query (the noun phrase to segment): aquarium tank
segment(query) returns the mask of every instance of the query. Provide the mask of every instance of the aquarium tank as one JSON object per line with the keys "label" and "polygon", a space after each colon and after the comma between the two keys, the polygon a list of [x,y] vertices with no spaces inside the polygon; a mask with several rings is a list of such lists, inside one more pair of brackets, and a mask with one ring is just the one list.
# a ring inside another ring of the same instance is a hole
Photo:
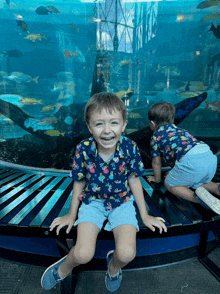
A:
{"label": "aquarium tank", "polygon": [[1,44],[0,57],[0,161],[24,166],[62,170],[71,170],[76,145],[82,140],[90,136],[84,120],[84,107],[93,94],[101,92],[113,92],[124,101],[128,111],[128,123],[124,135],[133,139],[139,144],[146,168],[150,168],[149,153],[149,143],[151,134],[149,129],[148,112],[151,105],[160,101],[167,101],[175,104],[177,111],[176,123],[187,130],[196,137],[208,143],[215,154],[219,153],[220,145],[220,1],[178,0],[145,1],[139,0],[32,0],[5,0],[0,2],[0,40]]}

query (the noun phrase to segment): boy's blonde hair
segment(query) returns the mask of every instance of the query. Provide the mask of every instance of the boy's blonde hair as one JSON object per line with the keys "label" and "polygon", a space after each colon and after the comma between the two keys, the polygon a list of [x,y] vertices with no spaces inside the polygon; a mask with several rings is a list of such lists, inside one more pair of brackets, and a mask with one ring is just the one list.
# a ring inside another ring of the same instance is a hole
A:
{"label": "boy's blonde hair", "polygon": [[172,103],[166,102],[160,102],[151,106],[150,111],[149,109],[148,116],[149,120],[154,122],[156,125],[160,127],[160,126],[168,124],[172,124],[174,123],[175,113],[175,107]]}
{"label": "boy's blonde hair", "polygon": [[127,119],[127,110],[125,105],[122,100],[113,93],[106,92],[102,92],[100,93],[94,94],[90,99],[86,105],[84,115],[85,120],[88,125],[91,117],[91,113],[95,110],[99,112],[103,111],[101,110],[103,109],[107,109],[107,111],[112,115],[112,111],[119,110],[122,114],[122,115],[124,123]]}

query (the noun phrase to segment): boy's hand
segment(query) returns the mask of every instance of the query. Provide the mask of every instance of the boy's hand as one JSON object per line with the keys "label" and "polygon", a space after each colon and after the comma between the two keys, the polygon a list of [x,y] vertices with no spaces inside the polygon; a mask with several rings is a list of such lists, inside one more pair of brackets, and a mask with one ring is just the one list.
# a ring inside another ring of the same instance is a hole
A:
{"label": "boy's hand", "polygon": [[59,217],[54,219],[50,226],[50,231],[51,231],[56,227],[57,227],[56,232],[57,235],[59,235],[59,232],[62,227],[67,226],[68,226],[66,230],[67,235],[68,234],[73,226],[75,221],[75,219],[71,216],[69,214],[62,217]]}
{"label": "boy's hand", "polygon": [[163,218],[159,217],[154,217],[149,215],[147,216],[146,217],[142,219],[143,223],[154,232],[155,232],[155,227],[159,228],[160,234],[164,231],[165,232],[167,232],[167,228],[165,224],[164,225],[165,220]]}

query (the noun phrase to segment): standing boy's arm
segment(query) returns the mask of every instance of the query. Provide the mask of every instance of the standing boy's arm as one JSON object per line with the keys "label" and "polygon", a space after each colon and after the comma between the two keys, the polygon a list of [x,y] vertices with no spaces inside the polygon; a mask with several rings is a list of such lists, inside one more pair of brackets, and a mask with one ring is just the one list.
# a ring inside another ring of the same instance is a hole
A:
{"label": "standing boy's arm", "polygon": [[161,234],[163,230],[167,233],[167,229],[165,223],[164,225],[165,220],[163,218],[159,217],[154,217],[149,215],[146,208],[146,204],[144,198],[143,190],[142,185],[140,181],[139,177],[135,177],[137,178],[130,178],[128,179],[129,185],[130,188],[137,204],[143,223],[153,231],[155,231],[155,227],[158,227]]}
{"label": "standing boy's arm", "polygon": [[153,181],[157,183],[159,183],[161,180],[161,157],[159,156],[154,156],[152,159],[152,166],[154,174],[154,176],[150,176],[147,178],[149,182]]}
{"label": "standing boy's arm", "polygon": [[69,233],[71,229],[74,224],[75,220],[77,216],[77,213],[80,202],[79,197],[83,190],[86,184],[86,181],[82,181],[80,182],[74,181],[73,188],[71,204],[70,209],[68,214],[63,216],[64,217],[58,217],[54,219],[50,226],[50,231],[52,231],[57,225],[56,234],[58,235],[61,228],[65,226],[68,226],[66,232],[67,233]]}

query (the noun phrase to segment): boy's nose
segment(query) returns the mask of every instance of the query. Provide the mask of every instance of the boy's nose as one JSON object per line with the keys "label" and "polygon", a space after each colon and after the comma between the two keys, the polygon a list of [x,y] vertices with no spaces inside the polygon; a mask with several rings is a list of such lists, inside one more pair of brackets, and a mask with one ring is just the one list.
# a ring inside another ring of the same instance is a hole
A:
{"label": "boy's nose", "polygon": [[109,124],[106,124],[105,127],[104,132],[107,133],[111,132],[111,129]]}

